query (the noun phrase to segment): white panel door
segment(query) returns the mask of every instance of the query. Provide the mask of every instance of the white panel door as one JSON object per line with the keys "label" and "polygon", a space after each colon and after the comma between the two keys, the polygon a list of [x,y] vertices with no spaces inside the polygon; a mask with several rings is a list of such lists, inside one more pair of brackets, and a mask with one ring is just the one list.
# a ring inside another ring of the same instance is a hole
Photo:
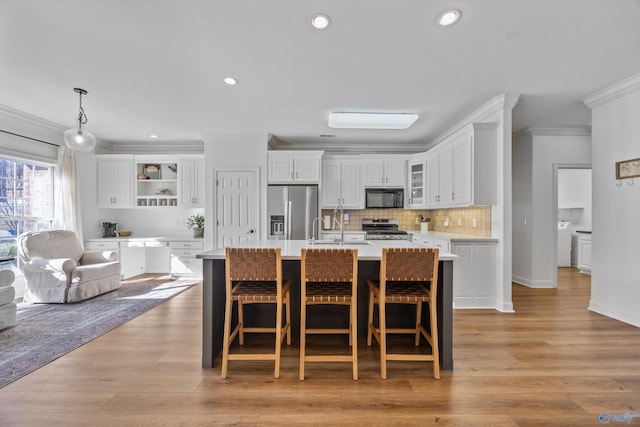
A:
{"label": "white panel door", "polygon": [[253,240],[257,238],[258,199],[257,182],[257,171],[252,171],[216,171],[217,193],[216,197],[217,207],[216,214],[217,226],[216,239],[217,247],[224,247],[248,240]]}

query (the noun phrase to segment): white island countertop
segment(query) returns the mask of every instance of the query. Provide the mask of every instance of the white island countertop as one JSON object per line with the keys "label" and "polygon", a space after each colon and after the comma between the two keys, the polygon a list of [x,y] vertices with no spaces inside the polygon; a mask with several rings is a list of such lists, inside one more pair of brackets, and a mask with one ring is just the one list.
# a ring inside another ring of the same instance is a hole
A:
{"label": "white island countertop", "polygon": [[[281,255],[283,260],[299,260],[301,255],[301,248],[354,248],[358,249],[358,260],[381,260],[382,248],[386,247],[401,248],[423,248],[423,245],[419,245],[407,240],[394,240],[376,241],[370,240],[357,243],[351,242],[346,242],[343,246],[336,243],[330,244],[321,244],[317,243],[313,244],[306,240],[253,240],[236,244],[234,247],[255,248],[281,248]],[[197,255],[198,259],[225,259],[225,248],[219,248]],[[442,261],[449,261],[457,259],[459,256],[446,252],[441,252],[438,258]]]}

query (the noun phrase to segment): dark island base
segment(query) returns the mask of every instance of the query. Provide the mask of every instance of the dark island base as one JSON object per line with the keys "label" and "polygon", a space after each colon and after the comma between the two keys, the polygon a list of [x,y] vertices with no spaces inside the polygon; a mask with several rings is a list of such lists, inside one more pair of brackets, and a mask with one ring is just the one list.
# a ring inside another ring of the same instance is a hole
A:
{"label": "dark island base", "polygon": [[[225,261],[221,259],[203,259],[203,348],[202,368],[213,368],[213,361],[222,350],[224,321],[225,297]],[[453,370],[452,343],[452,283],[453,265],[452,261],[439,261],[438,300],[438,311],[440,358],[441,370]],[[368,289],[367,280],[379,278],[379,261],[371,261],[359,260],[358,265],[358,335],[360,342],[367,334]],[[295,343],[299,342],[300,320],[300,260],[284,260],[283,265],[283,276],[292,282],[291,294],[292,337]],[[345,307],[325,306],[316,306],[308,310],[308,326],[312,327],[321,323],[323,327],[347,327],[348,315]],[[387,307],[388,313],[388,325],[396,327],[412,327],[415,316],[415,309],[410,305],[394,304]],[[251,320],[251,324],[271,325],[275,317],[273,305],[260,305],[245,307],[245,321]],[[423,313],[423,323],[428,324],[429,314],[426,304]]]}

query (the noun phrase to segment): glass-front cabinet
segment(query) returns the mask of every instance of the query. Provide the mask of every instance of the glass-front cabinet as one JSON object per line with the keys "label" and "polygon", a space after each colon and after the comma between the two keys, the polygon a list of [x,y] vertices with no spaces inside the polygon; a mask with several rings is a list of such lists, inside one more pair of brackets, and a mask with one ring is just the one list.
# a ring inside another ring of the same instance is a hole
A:
{"label": "glass-front cabinet", "polygon": [[412,160],[410,164],[409,173],[409,183],[410,189],[408,202],[410,207],[416,208],[417,207],[425,207],[425,201],[426,171],[426,162],[423,158],[419,160]]}

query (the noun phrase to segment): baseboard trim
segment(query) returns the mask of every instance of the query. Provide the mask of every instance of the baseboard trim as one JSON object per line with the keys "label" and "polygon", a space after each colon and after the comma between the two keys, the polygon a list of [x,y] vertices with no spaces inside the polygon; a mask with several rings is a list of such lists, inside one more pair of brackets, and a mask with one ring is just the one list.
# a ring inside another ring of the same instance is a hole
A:
{"label": "baseboard trim", "polygon": [[640,327],[640,316],[636,313],[631,313],[625,312],[615,308],[590,300],[588,309],[594,312],[631,325],[636,327]]}

